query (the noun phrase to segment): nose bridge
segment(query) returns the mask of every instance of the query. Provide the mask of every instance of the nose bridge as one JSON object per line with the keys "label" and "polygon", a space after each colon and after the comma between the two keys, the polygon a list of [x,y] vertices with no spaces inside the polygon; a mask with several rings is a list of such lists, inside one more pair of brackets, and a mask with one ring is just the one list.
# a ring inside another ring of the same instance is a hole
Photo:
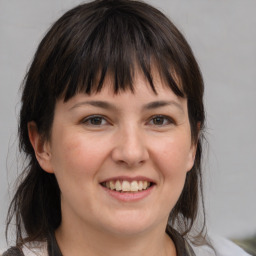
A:
{"label": "nose bridge", "polygon": [[141,164],[147,160],[148,158],[148,153],[145,141],[145,137],[143,132],[142,130],[138,125],[130,123],[119,129],[117,138],[118,140],[115,147],[113,151],[113,158],[116,162],[124,164],[130,167],[135,166]]}

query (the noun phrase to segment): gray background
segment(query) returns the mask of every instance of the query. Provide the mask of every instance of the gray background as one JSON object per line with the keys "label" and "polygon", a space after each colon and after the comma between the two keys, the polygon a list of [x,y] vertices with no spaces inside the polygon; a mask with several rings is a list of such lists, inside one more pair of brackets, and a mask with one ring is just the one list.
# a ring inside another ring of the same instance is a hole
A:
{"label": "gray background", "polygon": [[[204,168],[206,184],[205,193],[207,216],[209,230],[226,237],[234,237],[239,238],[256,233],[256,174],[255,170],[256,162],[256,19],[255,11],[256,7],[256,0],[196,0],[192,1],[184,0],[169,0],[154,1],[147,1],[160,9],[167,14],[184,34],[191,45],[201,68],[205,81],[206,88],[205,101],[207,112],[207,127],[206,134],[209,144],[207,148]],[[5,247],[4,232],[4,225],[7,208],[10,199],[9,195],[8,186],[14,184],[14,178],[18,172],[16,162],[20,161],[17,151],[16,129],[20,95],[18,89],[40,39],[53,21],[68,9],[82,1],[75,0],[0,0],[0,129],[0,240],[0,248]]]}

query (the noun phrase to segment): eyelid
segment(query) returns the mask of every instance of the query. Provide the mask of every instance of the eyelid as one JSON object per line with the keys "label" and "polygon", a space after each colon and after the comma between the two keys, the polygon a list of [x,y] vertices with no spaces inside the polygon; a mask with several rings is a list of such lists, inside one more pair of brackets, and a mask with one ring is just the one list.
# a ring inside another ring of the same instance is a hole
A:
{"label": "eyelid", "polygon": [[150,125],[158,127],[162,127],[170,125],[176,124],[175,120],[171,117],[166,115],[158,114],[153,116],[152,116],[148,119],[147,123],[150,123],[154,118],[158,118],[158,117],[168,120],[168,124],[161,124],[163,125],[159,124],[161,125],[154,124],[150,124]]}
{"label": "eyelid", "polygon": [[[109,121],[105,116],[98,114],[92,114],[94,115],[90,115],[86,117],[81,120],[81,123],[89,126],[93,126],[98,127],[103,126],[111,123]],[[88,122],[94,118],[101,118],[103,121],[104,119],[107,124],[101,124],[97,125],[89,124]]]}

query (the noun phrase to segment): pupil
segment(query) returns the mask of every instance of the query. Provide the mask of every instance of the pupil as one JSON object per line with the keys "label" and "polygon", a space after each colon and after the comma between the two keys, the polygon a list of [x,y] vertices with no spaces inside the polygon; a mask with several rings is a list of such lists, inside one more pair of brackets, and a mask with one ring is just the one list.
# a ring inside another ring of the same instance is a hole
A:
{"label": "pupil", "polygon": [[100,125],[102,120],[102,118],[98,117],[94,117],[91,121],[92,124],[95,125]]}
{"label": "pupil", "polygon": [[163,124],[163,118],[161,117],[158,117],[154,118],[154,123],[155,125],[159,125]]}

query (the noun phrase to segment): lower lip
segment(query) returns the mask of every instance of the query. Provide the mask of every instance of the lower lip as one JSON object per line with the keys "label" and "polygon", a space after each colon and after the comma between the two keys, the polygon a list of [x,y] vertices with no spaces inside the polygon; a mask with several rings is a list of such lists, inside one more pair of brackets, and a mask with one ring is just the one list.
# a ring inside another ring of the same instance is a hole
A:
{"label": "lower lip", "polygon": [[141,200],[149,196],[152,191],[154,187],[154,185],[148,188],[148,189],[137,192],[120,192],[113,190],[111,190],[107,188],[102,186],[103,189],[112,197],[120,201],[126,202],[137,201]]}

